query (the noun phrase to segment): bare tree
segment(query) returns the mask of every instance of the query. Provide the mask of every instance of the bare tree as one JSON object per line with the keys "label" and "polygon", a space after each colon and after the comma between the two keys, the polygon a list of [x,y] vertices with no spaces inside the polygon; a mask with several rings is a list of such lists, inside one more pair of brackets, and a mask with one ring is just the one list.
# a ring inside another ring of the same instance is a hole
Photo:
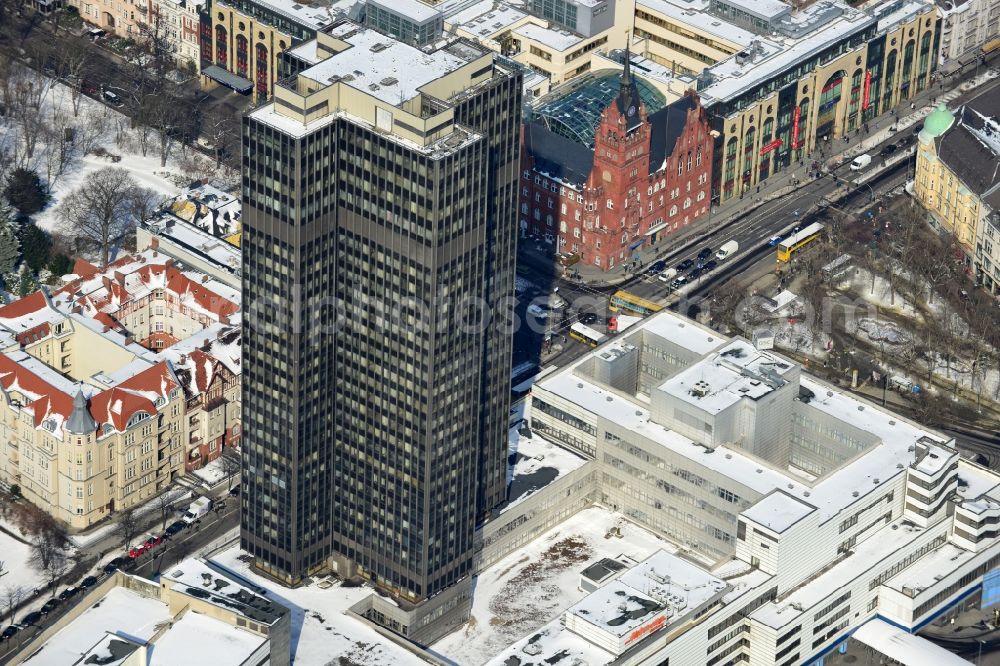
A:
{"label": "bare tree", "polygon": [[85,155],[94,151],[107,137],[110,127],[107,108],[100,107],[88,110],[84,115],[76,130],[74,140],[81,155]]}
{"label": "bare tree", "polygon": [[76,236],[83,241],[99,248],[101,256],[101,265],[108,265],[111,247],[131,231],[142,217],[150,213],[151,202],[156,198],[147,191],[139,187],[127,170],[116,167],[107,167],[90,173],[79,188],[68,194],[55,211],[65,231]]}
{"label": "bare tree", "polygon": [[71,106],[74,117],[78,117],[81,105],[84,73],[93,53],[92,47],[80,40],[71,39],[60,42],[61,46],[56,55],[55,64],[57,75],[71,91]]}
{"label": "bare tree", "polygon": [[14,612],[21,602],[28,598],[31,590],[19,584],[11,584],[4,587],[0,595],[0,601],[7,612],[9,625],[14,623]]}
{"label": "bare tree", "polygon": [[123,549],[128,550],[131,546],[133,540],[139,532],[139,523],[137,514],[133,508],[127,508],[119,511],[117,516],[114,530],[114,534],[121,538]]}
{"label": "bare tree", "polygon": [[228,480],[228,489],[232,491],[233,482],[234,478],[240,473],[242,465],[238,454],[232,453],[231,454],[224,452],[219,459],[220,466]]}
{"label": "bare tree", "polygon": [[31,561],[33,567],[48,578],[48,584],[51,588],[65,573],[69,566],[69,559],[63,546],[55,546],[49,534],[37,534],[30,543]]}
{"label": "bare tree", "polygon": [[162,524],[161,526],[161,530],[165,530],[167,521],[174,507],[172,499],[169,492],[164,492],[156,497],[154,506],[160,511]]}

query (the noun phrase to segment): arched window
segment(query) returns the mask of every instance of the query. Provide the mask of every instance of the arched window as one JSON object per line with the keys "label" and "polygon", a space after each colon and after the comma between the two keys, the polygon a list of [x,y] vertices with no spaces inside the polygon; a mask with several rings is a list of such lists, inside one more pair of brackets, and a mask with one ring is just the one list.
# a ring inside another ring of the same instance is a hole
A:
{"label": "arched window", "polygon": [[143,411],[139,411],[134,414],[128,421],[126,427],[128,429],[145,420],[150,418],[150,416],[147,412]]}

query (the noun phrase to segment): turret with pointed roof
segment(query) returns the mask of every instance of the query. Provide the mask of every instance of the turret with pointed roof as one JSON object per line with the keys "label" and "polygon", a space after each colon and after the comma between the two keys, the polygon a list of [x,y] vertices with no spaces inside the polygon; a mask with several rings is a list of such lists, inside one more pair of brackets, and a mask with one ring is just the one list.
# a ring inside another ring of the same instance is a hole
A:
{"label": "turret with pointed roof", "polygon": [[78,388],[76,395],[74,396],[73,409],[71,414],[65,425],[67,432],[74,434],[89,434],[95,432],[97,425],[89,411],[87,400],[83,393],[82,388]]}
{"label": "turret with pointed roof", "polygon": [[620,81],[619,94],[616,100],[618,112],[627,119],[627,130],[630,131],[643,122],[640,117],[639,108],[641,103],[637,86],[631,71],[631,57],[629,45],[626,44],[624,59],[624,66]]}

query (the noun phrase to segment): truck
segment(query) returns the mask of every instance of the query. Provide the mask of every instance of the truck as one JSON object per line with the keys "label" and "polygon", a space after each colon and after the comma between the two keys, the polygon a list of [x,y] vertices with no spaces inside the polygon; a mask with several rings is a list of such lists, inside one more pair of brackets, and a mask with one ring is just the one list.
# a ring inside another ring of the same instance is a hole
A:
{"label": "truck", "polygon": [[200,497],[191,503],[187,511],[182,518],[183,521],[190,524],[197,520],[208,512],[212,507],[212,500],[207,497]]}
{"label": "truck", "polygon": [[870,165],[872,161],[872,157],[868,154],[862,154],[854,158],[850,165],[850,169],[854,171],[859,171]]}
{"label": "truck", "polygon": [[738,251],[739,245],[736,240],[730,240],[723,244],[715,254],[716,259],[720,261],[724,260]]}

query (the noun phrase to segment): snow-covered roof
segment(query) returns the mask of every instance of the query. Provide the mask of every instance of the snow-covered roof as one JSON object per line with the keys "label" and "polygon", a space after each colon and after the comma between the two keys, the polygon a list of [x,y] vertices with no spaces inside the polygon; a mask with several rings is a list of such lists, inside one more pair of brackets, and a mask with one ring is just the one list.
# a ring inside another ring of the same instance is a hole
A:
{"label": "snow-covered roof", "polygon": [[871,570],[876,569],[881,573],[881,567],[876,566],[898,556],[897,552],[906,552],[909,543],[921,537],[925,530],[900,520],[879,530],[877,535],[861,542],[834,565],[829,567],[797,588],[779,601],[767,603],[752,614],[753,619],[776,629],[786,626],[814,606]]}
{"label": "snow-covered roof", "polygon": [[150,655],[148,666],[176,666],[184,664],[207,664],[213,666],[240,666],[267,642],[268,638],[229,624],[199,612],[189,611],[171,625],[167,631],[156,640]]}
{"label": "snow-covered roof", "polygon": [[883,655],[890,657],[894,662],[907,666],[969,666],[969,661],[922,637],[905,631],[880,619],[873,619],[860,627],[851,635],[854,639],[871,647]]}
{"label": "snow-covered roof", "polygon": [[675,20],[683,25],[692,27],[717,38],[738,46],[747,46],[756,38],[755,34],[723,19],[708,13],[709,2],[703,0],[680,4],[671,0],[637,0],[637,8],[645,8]]}
{"label": "snow-covered roof", "polygon": [[936,584],[940,578],[956,570],[969,560],[975,557],[977,553],[967,550],[949,542],[929,553],[884,583],[886,587],[902,593],[910,589],[914,594],[918,594],[925,589]]}
{"label": "snow-covered roof", "polygon": [[[733,99],[785,71],[797,66],[814,54],[873,24],[875,19],[836,0],[832,2],[824,2],[801,9],[792,19],[793,24],[803,32],[801,37],[783,36],[766,38],[757,36],[755,43],[756,49],[748,49],[749,58],[736,53],[708,68],[713,82],[699,92],[706,107],[710,107],[715,100],[726,101]],[[840,14],[831,20],[820,20],[812,21],[813,13],[825,11],[831,5],[841,10]]]}
{"label": "snow-covered roof", "polygon": [[359,27],[341,38],[351,46],[302,71],[299,76],[327,85],[335,77],[342,77],[342,83],[394,106],[401,105],[417,96],[422,87],[462,67],[470,62],[446,49],[440,49],[429,53],[370,29]]}
{"label": "snow-covered roof", "polygon": [[161,578],[174,584],[172,590],[180,592],[217,606],[227,611],[236,613],[256,623],[272,625],[287,613],[288,609],[268,599],[259,593],[259,589],[254,590],[239,583],[234,576],[199,559],[189,558],[171,567],[161,574]]}
{"label": "snow-covered roof", "polygon": [[766,351],[759,351],[743,339],[734,339],[714,353],[665,381],[658,389],[707,413],[717,414],[743,399],[757,400],[786,384],[785,376],[796,368],[792,363]]}
{"label": "snow-covered roof", "polygon": [[403,16],[417,23],[422,23],[431,20],[440,16],[440,12],[437,8],[431,7],[417,0],[368,0],[369,4],[374,4],[390,10],[395,13]]}
{"label": "snow-covered roof", "polygon": [[815,510],[814,507],[780,490],[775,490],[766,497],[760,500],[742,513],[744,517],[779,534],[793,525],[799,520]]}
{"label": "snow-covered roof", "polygon": [[560,52],[567,50],[584,41],[584,37],[563,29],[546,28],[532,23],[528,23],[517,27],[512,32],[513,34],[539,43]]}
{"label": "snow-covered roof", "polygon": [[46,641],[32,656],[30,662],[34,666],[65,666],[76,663],[81,654],[85,654],[105,638],[106,632],[121,634],[143,642],[148,641],[171,616],[167,604],[155,598],[147,597],[123,587],[114,587],[103,598]]}
{"label": "snow-covered roof", "polygon": [[494,0],[481,0],[446,17],[446,25],[462,29],[486,37],[495,33],[525,18],[529,15],[521,10],[504,3],[499,3]]}
{"label": "snow-covered roof", "polygon": [[[301,25],[314,29],[318,29],[331,24],[337,17],[334,10],[347,11],[358,0],[333,0],[322,5],[316,5],[297,2],[293,0],[255,0],[256,3],[276,14],[283,16]],[[221,0],[221,4],[228,4],[225,0]]]}
{"label": "snow-covered roof", "polygon": [[501,511],[506,511],[521,502],[564,475],[584,465],[587,461],[564,448],[551,443],[538,434],[533,432],[531,437],[522,436],[516,427],[509,432],[510,441],[509,455],[513,462],[510,473],[509,501]]}

